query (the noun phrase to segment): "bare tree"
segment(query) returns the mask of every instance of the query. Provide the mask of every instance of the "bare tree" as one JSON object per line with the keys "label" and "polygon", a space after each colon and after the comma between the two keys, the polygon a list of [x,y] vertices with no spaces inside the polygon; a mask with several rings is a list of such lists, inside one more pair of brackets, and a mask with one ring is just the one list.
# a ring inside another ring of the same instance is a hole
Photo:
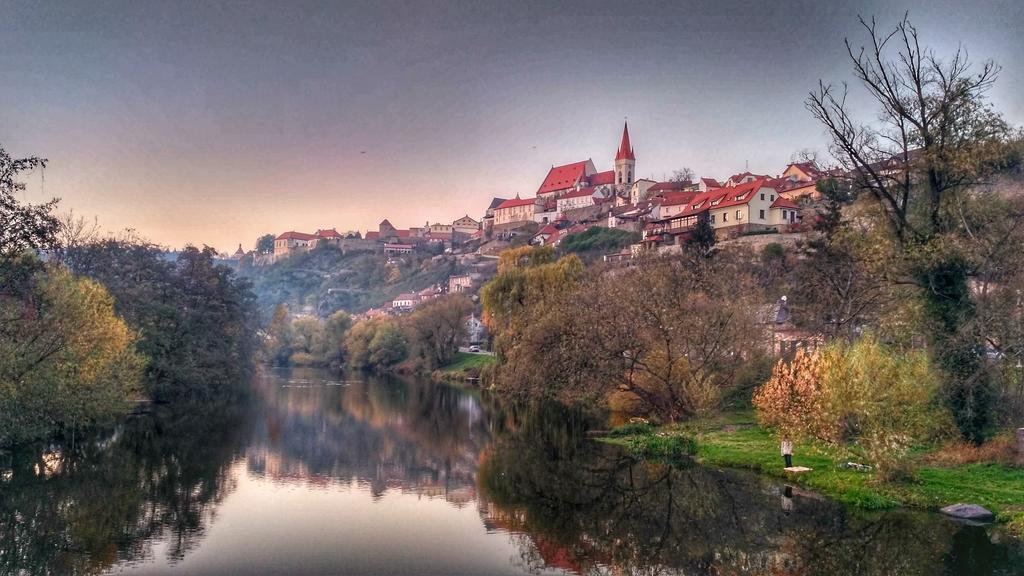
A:
{"label": "bare tree", "polygon": [[673,171],[673,173],[669,180],[671,182],[690,183],[694,181],[695,173],[690,167],[683,167]]}
{"label": "bare tree", "polygon": [[[854,119],[847,104],[848,87],[844,83],[841,89],[822,81],[806,102],[809,111],[825,125],[832,138],[831,152],[860,187],[877,200],[899,242],[924,239],[945,229],[941,214],[944,200],[982,177],[999,144],[1009,133],[1009,127],[986,102],[985,95],[996,79],[1000,68],[991,59],[974,72],[966,51],[959,48],[947,64],[936,57],[933,51],[920,46],[918,30],[905,18],[889,33],[879,31],[875,20],[859,20],[869,36],[868,45],[855,49],[848,39],[846,45],[856,78],[880,106],[879,124],[866,124]],[[920,183],[923,220],[915,220],[910,206]]]}
{"label": "bare tree", "polygon": [[83,216],[75,214],[72,209],[59,216],[59,228],[57,232],[57,244],[61,253],[98,241],[101,236],[101,229],[98,223],[98,219],[94,217],[90,220]]}

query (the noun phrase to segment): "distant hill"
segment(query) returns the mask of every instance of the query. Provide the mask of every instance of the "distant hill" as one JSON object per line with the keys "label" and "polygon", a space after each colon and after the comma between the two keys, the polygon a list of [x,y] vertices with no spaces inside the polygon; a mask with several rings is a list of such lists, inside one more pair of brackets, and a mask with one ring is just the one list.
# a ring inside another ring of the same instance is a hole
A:
{"label": "distant hill", "polygon": [[334,245],[322,245],[308,252],[295,254],[269,266],[239,266],[239,274],[252,280],[262,315],[267,319],[278,304],[285,304],[294,312],[306,312],[324,317],[338,310],[357,313],[383,305],[402,292],[416,292],[435,285],[447,285],[448,276],[464,273],[466,269],[455,256],[416,253],[390,258],[379,252],[365,251],[344,252]]}

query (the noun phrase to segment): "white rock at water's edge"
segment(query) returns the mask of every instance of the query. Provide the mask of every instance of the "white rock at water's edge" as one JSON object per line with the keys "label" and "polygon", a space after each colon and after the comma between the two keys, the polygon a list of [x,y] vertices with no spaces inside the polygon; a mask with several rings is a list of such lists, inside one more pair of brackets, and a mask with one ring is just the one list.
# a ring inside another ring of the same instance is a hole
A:
{"label": "white rock at water's edge", "polygon": [[944,507],[940,510],[942,513],[952,517],[979,522],[992,522],[995,518],[994,514],[980,505],[959,503]]}

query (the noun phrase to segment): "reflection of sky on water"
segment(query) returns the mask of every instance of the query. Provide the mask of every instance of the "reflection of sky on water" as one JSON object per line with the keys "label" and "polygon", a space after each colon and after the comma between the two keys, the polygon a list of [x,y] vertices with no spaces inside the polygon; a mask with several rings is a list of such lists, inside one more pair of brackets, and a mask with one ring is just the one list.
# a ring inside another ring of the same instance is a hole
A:
{"label": "reflection of sky on water", "polygon": [[1024,547],[995,529],[967,528],[936,515],[907,511],[868,514],[796,489],[789,498],[783,486],[765,477],[686,464],[675,466],[638,462],[613,447],[586,439],[587,419],[558,405],[518,406],[448,387],[390,379],[341,379],[317,371],[277,371],[256,380],[258,402],[223,406],[216,411],[172,410],[126,419],[115,433],[80,442],[74,450],[53,446],[0,464],[0,574],[168,574],[552,574],[646,574],[828,575],[854,572],[867,575],[1011,575],[1024,572]]}
{"label": "reflection of sky on water", "polygon": [[[374,378],[323,380],[316,371],[293,370],[269,372],[259,384],[263,399],[244,458],[232,465],[231,475],[238,479],[233,491],[219,506],[200,547],[173,566],[175,572],[195,574],[522,574],[522,568],[511,561],[521,545],[506,532],[481,522],[487,506],[478,504],[476,484],[477,461],[489,436],[479,399],[456,389]],[[167,543],[157,543],[149,562],[121,567],[129,574],[158,574],[169,568],[160,561]]]}
{"label": "reflection of sky on water", "polygon": [[[480,512],[473,506],[454,507],[444,500],[402,490],[388,490],[376,497],[364,482],[334,480],[318,486],[314,481],[298,484],[277,481],[247,473],[245,462],[234,466],[239,481],[234,493],[221,504],[202,545],[173,567],[181,574],[331,574],[374,575],[523,574],[509,559],[518,555],[516,544],[507,534],[488,531],[481,521]],[[132,574],[162,574],[167,568],[159,564],[138,565],[125,572]],[[161,545],[155,549],[155,558],[162,558]]]}

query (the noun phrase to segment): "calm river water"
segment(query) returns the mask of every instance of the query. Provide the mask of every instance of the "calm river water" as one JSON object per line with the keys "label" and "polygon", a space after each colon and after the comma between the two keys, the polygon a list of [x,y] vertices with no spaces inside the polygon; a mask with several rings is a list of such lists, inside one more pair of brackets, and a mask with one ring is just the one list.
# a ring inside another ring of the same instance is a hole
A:
{"label": "calm river water", "polygon": [[1024,547],[995,529],[966,526],[936,515],[901,511],[879,514],[861,513],[750,474],[692,466],[680,468],[640,463],[615,449],[585,438],[586,419],[558,407],[512,408],[485,396],[427,383],[357,376],[347,380],[324,372],[297,369],[260,374],[252,403],[212,412],[160,413],[133,417],[112,434],[68,448],[13,455],[0,462],[0,574],[490,575],[515,574],[921,574],[1024,574]]}

